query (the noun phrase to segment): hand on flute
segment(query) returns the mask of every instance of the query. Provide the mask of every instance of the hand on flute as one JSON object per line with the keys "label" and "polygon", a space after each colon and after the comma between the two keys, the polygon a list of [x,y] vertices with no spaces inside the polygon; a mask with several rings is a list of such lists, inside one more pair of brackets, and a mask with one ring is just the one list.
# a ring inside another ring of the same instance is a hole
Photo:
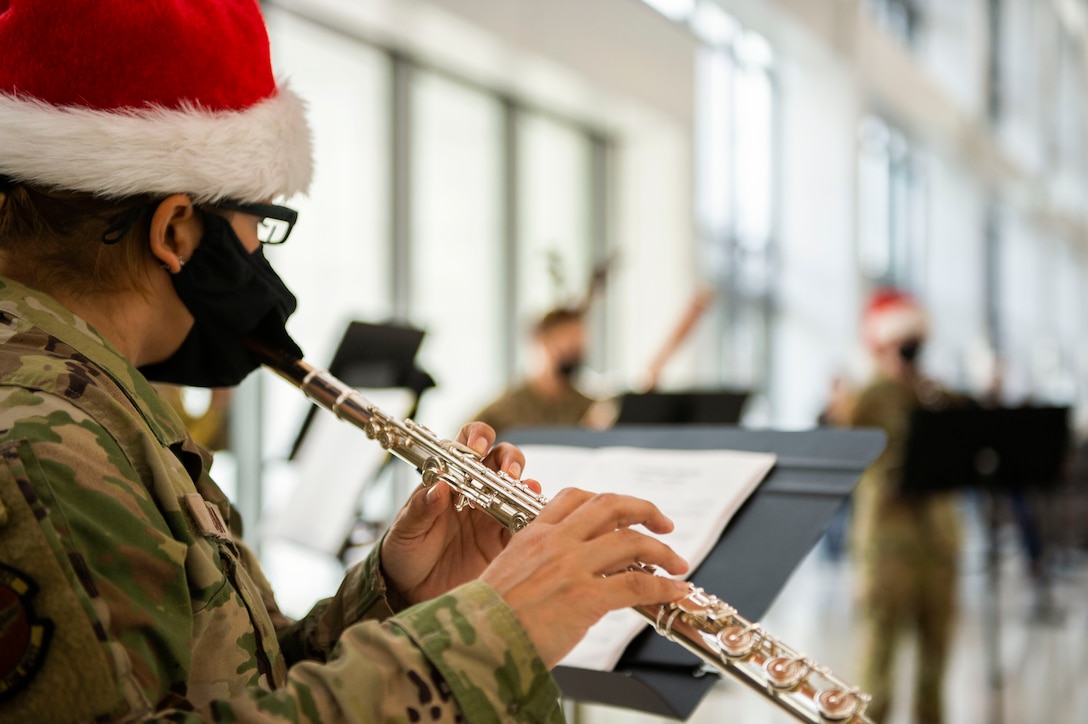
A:
{"label": "hand on flute", "polygon": [[653,504],[634,497],[612,494],[594,494],[570,487],[560,492],[526,528],[520,531],[480,576],[492,586],[515,612],[549,669],[553,667],[579,642],[590,626],[611,610],[677,601],[689,593],[688,583],[627,569],[637,562],[662,568],[672,574],[686,574],[689,565],[664,543],[629,527],[640,524],[657,534],[670,533],[674,524]]}
{"label": "hand on flute", "polygon": [[[457,494],[446,484],[440,483],[427,488],[420,486],[397,515],[382,545],[382,563],[386,580],[407,603],[414,604],[443,594],[457,586],[477,578],[506,545],[511,535],[507,527],[483,511],[473,508],[456,511],[453,504]],[[494,444],[496,433],[489,425],[472,421],[461,429],[457,441],[472,448],[489,468],[502,471],[516,479],[520,477],[525,461],[523,453],[514,445],[507,443]],[[525,481],[535,492],[540,493],[540,485],[534,481]]]}

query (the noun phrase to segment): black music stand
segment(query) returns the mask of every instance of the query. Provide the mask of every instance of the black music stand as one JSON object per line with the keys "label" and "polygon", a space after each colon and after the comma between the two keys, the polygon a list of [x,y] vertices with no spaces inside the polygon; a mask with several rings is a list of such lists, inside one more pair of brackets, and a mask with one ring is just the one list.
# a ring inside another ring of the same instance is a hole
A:
{"label": "black music stand", "polygon": [[616,425],[654,425],[677,424],[735,425],[739,423],[744,406],[749,396],[748,391],[715,389],[711,390],[690,390],[667,392],[627,393],[621,397]]}
{"label": "black music stand", "polygon": [[1053,486],[1058,481],[1069,445],[1068,407],[980,408],[970,407],[935,411],[918,409],[912,415],[907,440],[902,482],[903,493],[911,495],[973,487],[989,492]]}
{"label": "black music stand", "polygon": [[[351,320],[346,329],[327,369],[331,374],[352,387],[373,389],[402,388],[410,391],[414,395],[406,417],[414,417],[423,391],[436,385],[433,378],[415,364],[415,357],[425,335],[424,331],[410,326],[393,323],[377,324]],[[297,460],[316,415],[323,414],[315,404],[308,409],[287,459]],[[376,472],[361,474],[359,486],[360,494],[368,482],[378,477],[392,458],[388,455]],[[353,533],[348,532],[338,552],[342,561],[351,546]]]}
{"label": "black music stand", "polygon": [[[852,491],[863,470],[883,450],[885,435],[879,430],[819,430],[792,432],[697,425],[658,427],[624,427],[601,432],[570,428],[524,429],[509,432],[504,438],[519,445],[539,444],[590,447],[621,446],[677,450],[715,449],[777,453],[776,465],[727,526],[717,545],[691,576],[691,581],[732,604],[745,617],[755,621],[763,616],[791,574],[815,543]],[[611,673],[559,666],[553,671],[565,697],[573,700],[606,704],[681,719],[688,718],[717,678],[704,675],[700,659],[647,628],[628,647]]]}
{"label": "black music stand", "polygon": [[[352,321],[346,329],[328,367],[331,374],[350,386],[358,388],[405,388],[415,393],[417,401],[425,390],[436,385],[429,374],[417,367],[414,360],[425,333],[417,328],[392,323],[380,324]],[[294,459],[303,442],[314,415],[318,412],[317,406],[310,406],[288,457]]]}
{"label": "black music stand", "polygon": [[901,485],[904,495],[917,496],[973,487],[984,493],[987,503],[987,566],[989,595],[986,602],[986,631],[989,687],[991,695],[991,722],[998,724],[1003,718],[999,601],[1000,573],[998,542],[999,522],[998,497],[1011,492],[1051,489],[1060,479],[1070,445],[1067,407],[985,408],[969,407],[936,411],[919,409],[912,414],[908,432]]}

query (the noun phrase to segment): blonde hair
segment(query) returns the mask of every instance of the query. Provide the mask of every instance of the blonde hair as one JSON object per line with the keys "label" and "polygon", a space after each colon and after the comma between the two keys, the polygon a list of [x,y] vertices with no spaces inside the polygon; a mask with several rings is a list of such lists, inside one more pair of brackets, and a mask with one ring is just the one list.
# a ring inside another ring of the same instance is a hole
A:
{"label": "blonde hair", "polygon": [[[149,196],[107,199],[84,193],[47,189],[0,178],[0,272],[37,289],[83,297],[98,294],[148,290],[147,263],[151,255],[148,240],[149,219],[155,200]],[[129,225],[121,224],[114,235],[107,234],[123,219],[132,221]]]}

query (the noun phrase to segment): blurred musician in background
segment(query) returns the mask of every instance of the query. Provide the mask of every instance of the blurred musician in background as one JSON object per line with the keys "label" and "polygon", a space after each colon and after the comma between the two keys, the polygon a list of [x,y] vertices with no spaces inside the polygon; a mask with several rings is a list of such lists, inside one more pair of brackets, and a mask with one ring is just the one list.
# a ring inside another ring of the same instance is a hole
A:
{"label": "blurred musician in background", "polygon": [[893,670],[898,639],[908,630],[918,635],[918,658],[914,697],[915,722],[937,724],[943,721],[942,687],[956,610],[957,562],[960,550],[961,524],[955,499],[949,494],[905,495],[901,488],[901,475],[911,414],[918,407],[937,409],[954,403],[955,398],[921,375],[918,360],[927,335],[927,316],[915,299],[899,290],[878,290],[871,298],[863,318],[863,336],[876,366],[874,377],[859,393],[848,411],[851,426],[883,428],[888,437],[886,448],[861,479],[852,501],[852,552],[859,567],[860,601],[864,615],[863,688],[873,696],[869,711],[873,721],[883,722],[889,710],[894,681]]}
{"label": "blurred musician in background", "polygon": [[584,313],[581,309],[572,307],[558,307],[545,314],[533,325],[531,367],[525,379],[479,411],[473,419],[487,423],[500,435],[509,430],[521,427],[556,426],[570,426],[588,424],[587,415],[594,406],[596,400],[580,392],[573,379],[585,361],[587,337]]}

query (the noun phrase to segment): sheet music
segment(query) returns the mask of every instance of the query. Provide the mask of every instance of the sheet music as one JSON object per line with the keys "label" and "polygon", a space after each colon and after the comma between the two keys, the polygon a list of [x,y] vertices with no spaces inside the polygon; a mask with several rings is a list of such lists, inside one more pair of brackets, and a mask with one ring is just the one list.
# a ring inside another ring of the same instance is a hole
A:
{"label": "sheet music", "polygon": [[[363,431],[324,410],[319,410],[306,434],[305,439],[290,467],[293,489],[283,508],[270,514],[263,531],[268,536],[285,539],[336,556],[346,540],[355,519],[359,498],[365,487],[374,477],[389,453],[377,443],[367,439]],[[362,395],[385,413],[402,418],[411,408],[416,396],[412,391],[401,388],[359,389]]]}
{"label": "sheet music", "polygon": [[[713,548],[728,522],[771,469],[776,459],[775,454],[713,450],[661,450],[627,447],[586,448],[548,445],[522,445],[526,460],[525,477],[539,479],[545,496],[552,497],[564,487],[576,487],[596,492],[621,493],[653,501],[675,524],[674,532],[665,536],[654,536],[666,542],[695,569]],[[561,663],[566,666],[609,671],[614,668],[625,648],[647,623],[632,610],[612,612],[591,629],[583,640]]]}

